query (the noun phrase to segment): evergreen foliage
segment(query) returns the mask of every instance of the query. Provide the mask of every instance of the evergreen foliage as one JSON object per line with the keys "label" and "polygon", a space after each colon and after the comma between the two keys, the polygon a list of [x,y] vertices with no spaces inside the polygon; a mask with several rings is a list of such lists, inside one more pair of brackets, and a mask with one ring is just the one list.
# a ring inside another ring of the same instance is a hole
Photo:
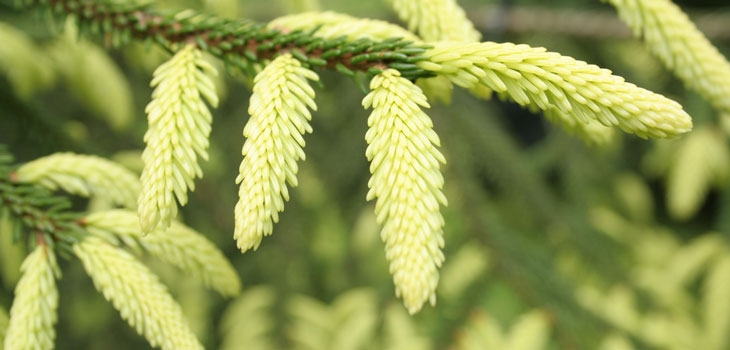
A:
{"label": "evergreen foliage", "polygon": [[416,313],[427,299],[433,305],[436,299],[435,290],[438,284],[438,269],[444,261],[442,249],[444,245],[443,232],[444,221],[439,209],[441,205],[446,205],[447,201],[441,190],[444,180],[439,170],[440,163],[445,163],[445,159],[436,147],[440,145],[439,138],[433,130],[433,123],[421,109],[429,107],[425,96],[415,84],[401,77],[399,71],[388,69],[371,80],[371,92],[363,100],[363,107],[372,107],[373,111],[368,120],[369,129],[365,136],[368,146],[366,156],[371,163],[370,170],[373,175],[368,184],[370,188],[366,199],[378,199],[375,209],[377,223],[383,225],[381,236],[385,244],[386,257],[390,262],[390,271],[393,276],[397,295],[402,297],[410,313]]}
{"label": "evergreen foliage", "polygon": [[[18,0],[0,7],[0,282],[0,349],[96,348],[149,346],[166,349],[224,348],[385,349],[641,349],[723,349],[730,346],[730,219],[730,165],[729,136],[730,63],[678,6],[668,0],[606,0],[642,42],[607,43],[587,48],[552,39],[517,35],[484,42],[501,33],[485,31],[466,0],[383,1],[405,25],[321,10],[318,1],[285,0],[292,13],[259,23],[254,19],[274,17],[258,5],[232,0],[144,3],[97,0]],[[549,123],[523,125],[517,113],[541,113]],[[573,57],[588,56],[628,77]],[[95,289],[111,308],[85,296]],[[678,88],[667,71],[699,96]],[[138,334],[117,331],[123,320]]]}
{"label": "evergreen foliage", "polygon": [[251,99],[249,110],[251,117],[242,134],[247,138],[242,150],[243,159],[236,182],[240,183],[239,200],[235,209],[236,227],[234,233],[239,248],[244,252],[249,249],[257,249],[263,237],[272,233],[273,223],[278,222],[278,213],[284,210],[284,201],[290,200],[286,184],[297,186],[297,161],[306,158],[303,149],[305,142],[302,134],[313,132],[309,122],[311,115],[307,107],[316,111],[316,106],[313,99],[314,91],[306,80],[318,80],[316,73],[302,67],[300,62],[287,54],[278,57],[259,73],[254,80],[254,89]]}

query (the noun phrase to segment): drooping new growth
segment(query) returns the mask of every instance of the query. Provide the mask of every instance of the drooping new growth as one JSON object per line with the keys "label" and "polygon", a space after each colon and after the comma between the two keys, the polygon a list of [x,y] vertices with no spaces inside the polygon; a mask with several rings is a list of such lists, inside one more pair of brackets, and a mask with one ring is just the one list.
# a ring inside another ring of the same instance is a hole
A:
{"label": "drooping new growth", "polygon": [[[366,138],[368,159],[371,162],[368,200],[376,199],[377,222],[383,225],[382,234],[397,293],[413,314],[422,308],[426,301],[433,302],[443,260],[443,218],[439,208],[446,203],[439,163],[446,161],[438,150],[439,140],[422,108],[429,107],[424,94],[448,101],[455,83],[482,97],[495,92],[524,106],[542,110],[547,117],[594,142],[604,142],[614,126],[643,137],[671,137],[690,130],[693,122],[677,103],[626,82],[606,70],[544,49],[507,43],[478,43],[479,35],[455,0],[388,0],[412,31],[382,21],[358,19],[333,13],[311,13],[271,21],[268,27],[186,11],[173,15],[156,14],[143,7],[103,4],[104,6],[80,6],[71,0],[54,1],[52,11],[74,17],[88,28],[100,28],[113,44],[141,37],[177,53],[155,71],[151,85],[156,87],[148,106],[149,131],[146,133],[141,192],[136,198],[143,233],[155,232],[157,237],[142,241],[141,232],[132,225],[130,212],[112,211],[88,215],[86,228],[92,234],[73,247],[99,288],[122,311],[122,315],[155,345],[197,346],[191,338],[188,344],[169,343],[169,335],[161,336],[156,327],[167,321],[172,333],[184,328],[165,298],[162,311],[170,311],[174,319],[162,321],[165,315],[144,314],[150,309],[149,300],[124,301],[137,295],[167,298],[166,293],[150,273],[114,245],[123,240],[131,248],[143,249],[201,278],[209,285],[229,296],[241,287],[237,283],[226,283],[232,272],[219,259],[190,258],[191,251],[215,255],[196,235],[171,222],[177,212],[176,200],[183,206],[187,200],[187,190],[194,190],[194,179],[203,175],[198,158],[206,159],[212,118],[204,100],[215,106],[218,101],[209,75],[217,72],[202,59],[203,50],[219,58],[231,68],[253,75],[264,64],[268,64],[255,78],[249,111],[251,117],[242,134],[247,138],[236,182],[239,184],[239,202],[235,205],[235,238],[241,251],[256,249],[264,236],[270,235],[289,196],[288,185],[297,186],[298,161],[304,159],[304,134],[312,131],[310,109],[315,110],[314,92],[308,80],[318,80],[311,68],[334,68],[357,79],[375,75],[363,105],[373,109]],[[693,74],[684,74],[716,97],[728,95],[717,88],[725,75],[712,76],[712,65],[699,64],[695,51],[707,53],[707,47],[692,45],[697,35],[676,36],[671,24],[684,25],[685,20],[666,10],[666,0],[629,1],[607,0],[641,14],[632,21],[665,58]],[[46,159],[19,171],[19,176],[52,188],[57,187],[84,196],[98,191],[113,197],[113,203],[132,208],[130,193],[140,192],[131,181],[123,192],[110,187],[112,169],[90,158],[77,158],[80,168],[58,167],[59,161],[72,162],[69,154]],[[119,274],[119,280],[104,280],[104,273]],[[85,169],[101,177],[84,177]],[[715,52],[708,62],[717,62]]]}
{"label": "drooping new growth", "polygon": [[334,39],[343,35],[352,40],[363,39],[383,40],[397,37],[412,41],[422,41],[419,37],[412,32],[404,28],[392,23],[380,20],[359,18],[331,11],[325,12],[311,12],[289,15],[280,17],[270,22],[268,26],[271,28],[275,28],[291,30],[311,30],[318,27],[318,30],[313,34],[318,37],[330,39]]}
{"label": "drooping new growth", "polygon": [[605,0],[617,8],[619,16],[632,28],[636,36],[641,36],[647,43],[650,50],[671,70],[686,84],[698,92],[719,109],[730,112],[730,63],[697,28],[688,17],[677,5],[668,0]]}
{"label": "drooping new growth", "polygon": [[140,190],[139,178],[131,171],[113,162],[100,157],[70,153],[58,153],[39,158],[25,164],[16,170],[16,177],[18,181],[38,184],[53,191],[60,189],[70,193],[86,197],[97,196],[102,196],[113,204],[122,206],[129,209],[135,209]]}
{"label": "drooping new growth", "polygon": [[134,212],[127,210],[109,210],[91,213],[83,219],[85,227],[90,234],[103,238],[111,244],[119,244],[119,241],[138,252],[144,251],[156,258],[178,268],[182,271],[225,296],[231,297],[237,295],[241,288],[241,282],[234,268],[221,251],[203,235],[178,222],[172,222],[171,226],[165,230],[159,228],[147,236],[143,236],[138,223],[138,219]]}
{"label": "drooping new growth", "polygon": [[38,245],[26,258],[21,266],[22,276],[15,289],[15,297],[10,312],[10,320],[4,343],[4,349],[50,349],[54,348],[55,332],[54,326],[58,318],[57,313],[59,298],[55,280],[60,274],[55,255],[52,249],[45,245]]}
{"label": "drooping new growth", "polygon": [[408,29],[419,34],[425,41],[437,41],[439,40],[461,42],[472,42],[479,41],[481,35],[467,18],[465,11],[457,4],[456,0],[388,0],[400,18],[408,23]]}
{"label": "drooping new growth", "polygon": [[560,121],[568,128],[580,132],[587,132],[582,126],[597,121],[606,126],[615,126],[644,138],[651,137],[661,138],[672,137],[690,131],[692,127],[691,119],[677,102],[636,86],[604,69],[544,49],[509,43],[454,43],[442,42],[433,44],[434,48],[426,52],[427,59],[416,63],[422,68],[447,77],[455,84],[470,89],[483,86],[507,96],[521,105],[539,108]]}
{"label": "drooping new growth", "polygon": [[93,281],[95,286],[113,305],[124,319],[149,341],[152,346],[164,349],[204,349],[188,325],[180,307],[172,298],[165,287],[154,274],[130,254],[105,242],[100,237],[88,236],[73,246],[73,251],[83,264],[84,268]]}
{"label": "drooping new growth", "polygon": [[313,131],[308,121],[312,118],[309,109],[315,110],[314,91],[307,80],[318,80],[317,74],[301,66],[300,62],[287,53],[276,58],[255,77],[249,110],[250,118],[244,129],[243,134],[246,138],[242,151],[243,158],[236,181],[240,185],[239,200],[235,207],[235,227],[234,236],[241,251],[258,248],[263,236],[272,234],[273,223],[278,222],[278,213],[284,210],[284,202],[289,199],[287,184],[297,186],[298,160],[306,159],[303,149],[305,143],[303,135]]}
{"label": "drooping new growth", "polygon": [[174,197],[183,205],[187,202],[187,191],[195,189],[194,178],[202,176],[202,171],[198,162],[198,156],[207,160],[208,137],[211,130],[212,115],[204,102],[203,97],[214,107],[219,102],[209,75],[217,74],[215,69],[203,59],[202,51],[188,44],[155,71],[151,86],[156,87],[152,95],[152,100],[147,107],[149,126],[144,138],[147,145],[142,156],[145,166],[141,176],[142,192],[138,201],[138,212],[142,228],[145,233],[151,232],[160,222],[165,229],[178,212]]}
{"label": "drooping new growth", "polygon": [[444,245],[443,232],[444,221],[440,211],[440,205],[446,205],[446,199],[441,190],[444,180],[439,168],[446,160],[437,148],[440,142],[430,119],[421,109],[430,107],[420,88],[400,75],[397,70],[387,70],[372,79],[370,86],[372,91],[362,100],[364,108],[374,108],[368,120],[369,129],[365,137],[368,144],[366,155],[371,164],[370,169],[372,176],[369,182],[368,200],[377,198],[375,209],[378,223],[382,225],[381,237],[386,246],[386,257],[390,262],[390,271],[393,276],[397,295],[401,296],[410,313],[417,313],[426,301],[435,304],[435,291],[439,278],[438,269],[445,259],[441,249]]}

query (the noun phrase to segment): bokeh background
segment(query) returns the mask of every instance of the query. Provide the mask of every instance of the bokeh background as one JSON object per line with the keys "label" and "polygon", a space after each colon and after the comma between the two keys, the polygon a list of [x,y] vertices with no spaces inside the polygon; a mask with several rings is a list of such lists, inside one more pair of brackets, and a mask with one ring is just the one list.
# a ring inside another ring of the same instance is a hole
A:
{"label": "bokeh background", "polygon": [[[443,169],[449,206],[444,208],[446,245],[437,305],[410,317],[395,295],[371,203],[365,201],[369,174],[364,141],[368,111],[361,108],[363,93],[351,79],[333,72],[321,72],[322,86],[316,89],[318,109],[312,120],[314,133],[305,137],[307,160],[300,165],[299,183],[271,235],[254,251],[240,254],[232,237],[237,176],[250,93],[248,80],[219,68],[218,91],[223,103],[215,110],[209,161],[202,164],[204,172],[180,218],[215,242],[239,271],[244,287],[241,297],[228,301],[188,280],[177,271],[150,259],[145,261],[160,275],[181,305],[201,340],[210,348],[250,349],[728,349],[730,342],[730,161],[728,118],[675,78],[619,20],[613,8],[599,1],[464,0],[460,2],[485,39],[540,46],[607,68],[631,82],[679,101],[695,120],[695,131],[677,140],[654,141],[621,134],[609,145],[591,146],[512,102],[478,99],[457,88],[450,104],[434,103],[430,111],[448,163]],[[167,56],[140,43],[107,50],[97,36],[77,39],[72,28],[2,2],[0,25],[23,31],[38,49],[22,62],[3,61],[3,50],[13,49],[10,41],[0,51],[0,137],[21,163],[59,150],[105,156],[139,172],[152,72]],[[57,349],[141,349],[149,346],[96,291],[77,260],[62,261]],[[400,23],[384,1],[233,0],[161,0],[152,5],[162,10],[194,8],[231,18],[245,18],[264,22],[285,14],[314,7]],[[730,3],[719,1],[677,1],[727,58],[730,51]],[[9,310],[25,250],[0,231],[0,308]],[[82,211],[95,204],[78,198],[74,204]]]}

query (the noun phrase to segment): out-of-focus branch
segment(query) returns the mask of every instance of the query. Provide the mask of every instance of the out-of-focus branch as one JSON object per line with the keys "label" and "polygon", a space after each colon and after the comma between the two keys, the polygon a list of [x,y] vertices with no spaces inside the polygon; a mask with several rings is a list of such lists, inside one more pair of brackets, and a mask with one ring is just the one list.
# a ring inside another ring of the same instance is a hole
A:
{"label": "out-of-focus branch", "polygon": [[[583,38],[605,39],[628,38],[632,36],[630,29],[619,19],[615,12],[606,10],[595,10],[559,9],[534,6],[516,6],[486,5],[478,9],[470,12],[469,16],[479,30],[485,33],[495,32],[522,33],[536,32]],[[698,27],[709,39],[719,41],[730,41],[730,10],[718,11],[691,11],[689,15]]]}

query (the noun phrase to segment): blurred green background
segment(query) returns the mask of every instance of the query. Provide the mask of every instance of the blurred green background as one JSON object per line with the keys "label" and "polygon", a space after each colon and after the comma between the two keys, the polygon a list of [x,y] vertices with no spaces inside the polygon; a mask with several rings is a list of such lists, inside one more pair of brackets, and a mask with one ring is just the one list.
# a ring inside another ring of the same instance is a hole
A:
{"label": "blurred green background", "polygon": [[[305,137],[307,160],[300,165],[299,184],[271,236],[264,239],[258,251],[240,254],[232,238],[236,183],[251,88],[244,78],[231,76],[220,66],[219,93],[223,102],[214,112],[210,157],[180,217],[223,250],[240,273],[245,289],[237,300],[225,300],[153,260],[145,261],[161,276],[183,308],[200,338],[208,348],[245,349],[633,349],[727,349],[730,343],[730,214],[728,118],[675,79],[619,21],[613,8],[598,1],[459,1],[486,39],[541,46],[604,67],[640,86],[679,101],[695,120],[695,131],[677,140],[653,141],[622,134],[610,146],[591,146],[511,102],[480,100],[458,89],[449,105],[435,103],[429,111],[449,163],[443,168],[449,205],[444,210],[446,247],[437,304],[411,317],[395,296],[371,204],[365,201],[369,175],[364,138],[368,113],[360,107],[363,92],[348,78],[333,72],[321,72],[322,87],[316,89],[318,109],[311,122],[315,132]],[[0,8],[0,23],[23,31],[34,40],[38,55],[33,62],[0,62],[0,143],[7,144],[20,162],[63,150],[109,157],[139,172],[152,72],[167,56],[138,44],[107,51],[97,37],[80,43],[63,31],[64,23],[50,24],[32,13],[3,4]],[[62,261],[57,349],[136,349],[149,347],[93,287],[78,261]],[[314,5],[316,1],[164,0],[153,3],[157,9],[200,9],[226,16],[264,21]],[[723,1],[681,1],[681,5],[727,58],[730,47],[730,5]],[[0,234],[0,308],[9,310],[24,251],[10,243],[9,234]],[[319,9],[400,22],[383,1],[326,1],[320,2]],[[18,89],[19,81],[28,82],[27,94]]]}

